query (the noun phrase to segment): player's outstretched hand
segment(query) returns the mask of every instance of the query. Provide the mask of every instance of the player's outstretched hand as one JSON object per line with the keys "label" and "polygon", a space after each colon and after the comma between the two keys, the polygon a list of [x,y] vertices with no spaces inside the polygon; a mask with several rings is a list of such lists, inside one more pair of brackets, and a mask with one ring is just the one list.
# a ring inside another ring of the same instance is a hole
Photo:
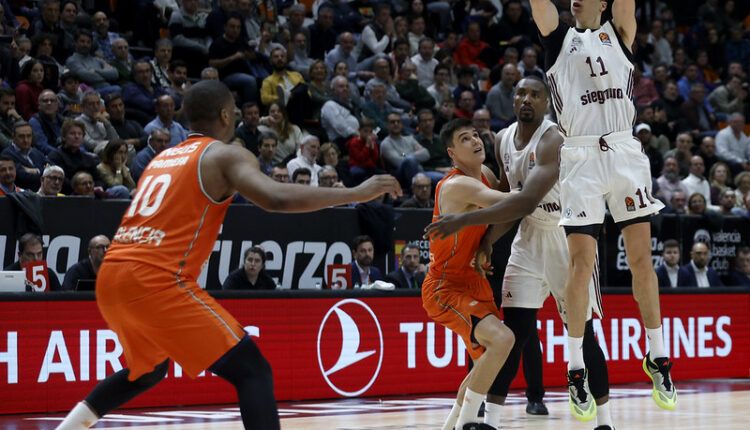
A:
{"label": "player's outstretched hand", "polygon": [[474,266],[475,270],[483,276],[488,276],[494,274],[494,268],[491,264],[491,257],[493,248],[492,244],[486,243],[488,241],[482,240],[479,247],[476,252],[474,258]]}
{"label": "player's outstretched hand", "polygon": [[439,216],[436,221],[430,224],[425,228],[423,238],[426,239],[442,239],[450,235],[455,233],[465,226],[462,215],[458,214],[448,214]]}
{"label": "player's outstretched hand", "polygon": [[356,201],[366,202],[387,193],[391,195],[393,198],[397,198],[402,195],[402,191],[397,179],[390,175],[375,175],[370,178],[356,187],[355,188],[359,197]]}

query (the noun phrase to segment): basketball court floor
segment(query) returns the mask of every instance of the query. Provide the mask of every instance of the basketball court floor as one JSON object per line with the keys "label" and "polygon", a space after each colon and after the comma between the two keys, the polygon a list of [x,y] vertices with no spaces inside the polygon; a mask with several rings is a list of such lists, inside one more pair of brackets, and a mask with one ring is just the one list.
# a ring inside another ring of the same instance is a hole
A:
{"label": "basketball court floor", "polygon": [[[678,386],[680,396],[677,410],[672,412],[660,410],[651,399],[648,384],[634,384],[613,387],[611,394],[614,421],[618,430],[678,429],[683,430],[750,430],[750,379],[718,379],[699,381],[681,381]],[[439,430],[454,400],[447,394],[388,398],[370,398],[322,401],[284,402],[279,405],[283,430]],[[136,410],[122,410],[107,416],[94,428],[140,430],[242,430],[239,410],[234,405]],[[563,430],[594,429],[595,422],[579,423],[568,412],[567,393],[559,388],[548,390],[545,400],[551,414],[546,417],[529,416],[525,412],[525,399],[522,392],[513,392],[509,398],[502,429]],[[51,430],[61,421],[62,414],[43,415],[12,415],[0,416],[0,429],[17,430]]]}

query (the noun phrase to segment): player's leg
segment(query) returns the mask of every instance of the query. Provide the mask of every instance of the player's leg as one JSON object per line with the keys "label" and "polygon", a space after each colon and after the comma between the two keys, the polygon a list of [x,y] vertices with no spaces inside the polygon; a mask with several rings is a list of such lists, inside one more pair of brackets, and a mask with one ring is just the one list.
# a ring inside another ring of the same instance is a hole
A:
{"label": "player's leg", "polygon": [[253,341],[247,335],[234,347],[227,352],[208,369],[212,372],[233,384],[237,392],[243,424],[247,429],[264,429],[272,430],[281,428],[274,393],[271,367]]}
{"label": "player's leg", "polygon": [[87,429],[95,424],[101,417],[154,386],[164,378],[167,372],[169,360],[165,360],[154,368],[154,370],[141,376],[132,382],[128,378],[130,370],[126,368],[119,371],[102,380],[82,402],[78,403],[57,428],[57,430],[74,430]]}
{"label": "player's leg", "polygon": [[653,397],[658,406],[664,409],[671,410],[675,408],[677,399],[677,393],[672,381],[670,373],[672,363],[667,355],[663,339],[657,278],[653,266],[651,255],[651,237],[650,224],[647,219],[642,221],[622,226],[622,231],[628,262],[632,275],[632,285],[634,297],[639,307],[646,330],[649,344],[649,352],[644,359],[643,368],[652,381],[654,386]]}
{"label": "player's leg", "polygon": [[522,353],[522,358],[524,377],[527,383],[526,394],[527,400],[526,413],[533,415],[549,415],[549,412],[543,401],[545,393],[543,381],[543,365],[542,352],[536,324],[536,312],[535,312],[533,324],[527,341]]}
{"label": "player's leg", "polygon": [[583,351],[586,367],[589,373],[589,385],[592,397],[594,398],[597,406],[596,410],[597,430],[609,430],[614,428],[610,410],[609,395],[609,386],[608,373],[606,361],[604,354],[595,336],[593,328],[593,320],[589,319],[586,323],[583,345]]}

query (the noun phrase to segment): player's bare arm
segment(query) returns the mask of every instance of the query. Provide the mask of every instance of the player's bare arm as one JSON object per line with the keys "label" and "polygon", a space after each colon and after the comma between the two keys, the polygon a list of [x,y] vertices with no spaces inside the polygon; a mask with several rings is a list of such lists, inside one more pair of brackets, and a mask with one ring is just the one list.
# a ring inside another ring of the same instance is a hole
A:
{"label": "player's bare arm", "polygon": [[635,38],[637,26],[635,15],[635,0],[614,0],[612,7],[612,12],[613,18],[612,22],[622,40],[624,45],[632,52],[632,47]]}
{"label": "player's bare arm", "polygon": [[280,212],[307,212],[347,203],[369,201],[385,193],[400,195],[401,190],[396,179],[389,175],[378,175],[354,188],[323,188],[289,184],[282,184],[274,181],[260,171],[256,157],[247,150],[230,145],[214,144],[206,151],[201,166],[202,181],[205,190],[211,197],[218,201],[230,196],[236,191],[265,210]]}
{"label": "player's bare arm", "polygon": [[494,173],[491,168],[485,165],[482,165],[482,173],[485,177],[489,183],[491,188],[496,190],[503,191],[500,188],[501,183],[497,176]]}
{"label": "player's bare arm", "polygon": [[486,186],[478,180],[467,176],[455,176],[443,184],[441,191],[441,213],[447,214],[458,213],[462,213],[476,209],[490,206],[506,197],[510,194],[497,191]]}
{"label": "player's bare arm", "polygon": [[530,4],[532,11],[532,17],[539,31],[542,36],[547,36],[557,28],[559,23],[559,17],[556,6],[549,0],[530,0]]}

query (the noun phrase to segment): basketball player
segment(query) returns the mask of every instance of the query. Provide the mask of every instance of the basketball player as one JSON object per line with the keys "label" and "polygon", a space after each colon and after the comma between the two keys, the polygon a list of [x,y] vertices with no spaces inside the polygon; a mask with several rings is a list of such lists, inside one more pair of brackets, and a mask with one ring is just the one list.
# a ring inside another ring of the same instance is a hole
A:
{"label": "basketball player", "polygon": [[110,376],[98,384],[85,400],[77,404],[57,429],[87,429],[101,417],[161,381],[166,374],[170,358],[178,362],[189,376],[194,377],[206,368],[233,384],[237,391],[244,428],[279,430],[280,424],[273,391],[273,381],[269,364],[238,322],[196,283],[202,265],[209,257],[227,209],[236,191],[265,210],[285,212],[311,211],[354,201],[367,201],[385,192],[400,193],[397,181],[389,176],[378,176],[354,189],[315,188],[274,182],[260,171],[255,156],[242,148],[228,144],[234,132],[234,100],[228,88],[218,81],[201,81],[186,92],[183,104],[192,132],[186,141],[157,155],[142,174],[136,194],[118,229],[97,277],[97,304],[109,327],[116,332],[123,347],[128,367]]}
{"label": "basketball player", "polygon": [[614,0],[612,7],[613,20],[601,23],[602,14],[608,6],[606,0],[571,0],[571,12],[576,21],[576,28],[571,28],[560,21],[556,7],[550,0],[530,0],[533,18],[540,32],[547,68],[547,76],[560,129],[564,136],[564,145],[560,153],[560,188],[562,212],[561,225],[566,229],[571,268],[567,282],[565,302],[567,315],[569,356],[568,371],[571,398],[581,410],[587,410],[590,402],[582,345],[589,302],[587,288],[594,266],[598,236],[603,222],[606,205],[622,232],[628,261],[632,276],[633,293],[647,332],[649,350],[641,366],[653,383],[652,396],[659,407],[670,410],[676,407],[677,395],[670,376],[671,363],[664,348],[657,281],[651,258],[651,235],[649,218],[665,206],[651,196],[651,177],[648,157],[642,152],[640,143],[631,133],[636,114],[633,99],[633,69],[631,49],[636,33],[635,0]]}
{"label": "basketball player", "polygon": [[[537,313],[550,293],[555,298],[562,321],[566,320],[564,301],[566,275],[568,271],[568,250],[564,230],[558,226],[560,215],[558,179],[559,175],[558,152],[563,140],[554,123],[544,119],[549,100],[546,87],[539,78],[530,75],[517,83],[514,98],[514,112],[519,121],[498,133],[495,144],[496,158],[501,164],[501,187],[518,186],[521,191],[487,208],[468,213],[445,216],[425,229],[429,235],[443,236],[470,225],[493,224],[480,245],[480,260],[489,259],[493,243],[510,229],[516,219],[523,217],[514,241],[503,281],[503,305],[504,321],[515,335],[515,344],[506,362],[488,393],[485,414],[490,416],[489,423],[497,426],[510,384],[517,373],[521,353],[525,344],[536,330]],[[588,419],[598,418],[596,430],[612,430],[613,426],[608,400],[609,388],[606,360],[593,332],[592,311],[602,316],[598,287],[590,275],[588,290],[589,304],[583,344],[585,362],[592,375],[590,383],[592,394],[598,407],[574,413]]]}
{"label": "basketball player", "polygon": [[[474,361],[474,366],[459,388],[457,399],[443,429],[448,430],[455,428],[460,430],[495,429],[486,424],[477,422],[478,411],[493,381],[506,359],[513,344],[513,334],[500,320],[499,312],[494,302],[491,288],[487,279],[473,268],[474,255],[488,226],[470,226],[449,237],[430,240],[430,268],[422,287],[423,306],[431,318],[455,332],[462,338],[471,357]],[[436,186],[433,218],[443,214],[461,213],[492,205],[508,195],[495,190],[498,180],[483,163],[485,158],[484,145],[471,121],[466,119],[454,119],[444,126],[441,132],[441,139],[446,143],[447,151],[455,167]]]}

